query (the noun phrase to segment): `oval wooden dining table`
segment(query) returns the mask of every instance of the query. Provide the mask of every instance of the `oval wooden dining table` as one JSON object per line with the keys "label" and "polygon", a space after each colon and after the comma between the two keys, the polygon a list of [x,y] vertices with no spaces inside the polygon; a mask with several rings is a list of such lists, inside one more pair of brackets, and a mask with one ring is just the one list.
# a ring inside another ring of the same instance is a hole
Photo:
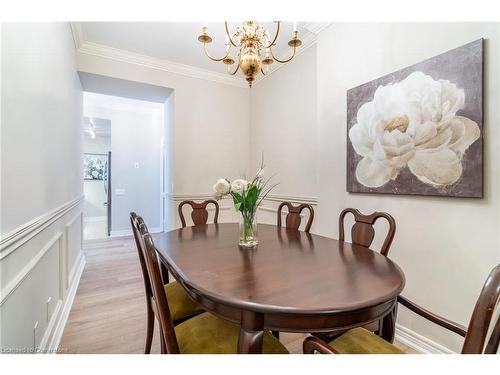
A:
{"label": "oval wooden dining table", "polygon": [[344,330],[382,319],[381,336],[391,343],[394,338],[396,311],[396,298],[404,288],[405,280],[403,272],[393,261],[368,248],[324,237],[270,225],[258,225],[258,244],[257,248],[247,249],[238,247],[239,224],[209,224],[178,229],[155,236],[155,244],[161,261],[195,301],[208,311],[228,320],[239,323],[241,327],[238,345],[238,353],[258,353],[262,352],[263,330],[298,332],[330,332]]}

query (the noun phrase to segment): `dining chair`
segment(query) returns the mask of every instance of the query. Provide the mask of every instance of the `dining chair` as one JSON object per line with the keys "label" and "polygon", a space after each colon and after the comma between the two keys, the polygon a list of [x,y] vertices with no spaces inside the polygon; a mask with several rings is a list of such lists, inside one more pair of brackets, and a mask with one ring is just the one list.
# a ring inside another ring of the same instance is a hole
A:
{"label": "dining chair", "polygon": [[314,210],[312,206],[308,204],[302,204],[295,206],[290,202],[282,202],[279,206],[277,212],[277,226],[282,228],[282,210],[285,205],[288,211],[285,220],[286,229],[287,228],[295,230],[299,230],[302,221],[301,214],[304,209],[307,209],[309,212],[309,217],[304,230],[305,232],[309,233],[312,224],[314,219]]}
{"label": "dining chair", "polygon": [[365,247],[370,247],[375,236],[375,231],[373,226],[378,219],[382,218],[386,219],[389,224],[389,229],[380,252],[382,255],[387,256],[395,234],[396,228],[396,223],[394,218],[390,214],[383,212],[375,212],[369,215],[362,214],[359,210],[352,208],[346,208],[340,213],[339,220],[339,241],[345,241],[344,224],[345,218],[348,213],[351,213],[354,217],[355,222],[351,229],[351,233],[352,243]]}
{"label": "dining chair", "polygon": [[191,216],[194,225],[203,225],[207,223],[209,214],[208,213],[207,206],[212,203],[215,207],[214,224],[217,224],[218,221],[219,209],[218,201],[211,199],[204,201],[200,203],[190,200],[186,200],[181,202],[178,207],[178,210],[181,222],[182,228],[186,228],[186,221],[183,214],[183,207],[186,205],[190,205],[192,209]]}
{"label": "dining chair", "polygon": [[[382,255],[387,256],[395,234],[396,228],[396,224],[395,220],[390,214],[383,212],[377,212],[367,215],[362,214],[359,210],[352,208],[346,208],[339,214],[339,241],[345,241],[345,235],[344,224],[345,218],[349,213],[353,215],[355,222],[351,229],[351,239],[353,244],[359,245],[368,248],[370,247],[375,236],[375,230],[373,226],[378,219],[383,218],[389,223],[389,229],[380,252]],[[383,321],[379,320],[368,324],[363,328],[380,335]],[[336,332],[334,333],[313,333],[313,335],[325,341],[327,341],[342,334],[342,332]]]}
{"label": "dining chair", "polygon": [[[148,271],[153,292],[156,309],[161,328],[161,354],[237,354],[240,329],[238,324],[225,320],[207,312],[200,314],[177,325],[173,325],[172,305],[169,301],[170,295],[163,287],[156,249],[151,235],[145,231],[143,225],[141,229],[140,244],[145,255]],[[287,349],[270,332],[265,331],[263,335],[263,354],[288,354]]]}
{"label": "dining chair", "polygon": [[[441,317],[419,306],[402,296],[398,296],[398,302],[420,316],[465,338],[461,352],[463,354],[496,354],[499,346],[500,336],[499,298],[500,294],[500,265],[497,265],[490,273],[484,285],[477,301],[470,320],[468,328]],[[316,352],[328,354],[403,354],[401,350],[364,328],[356,328],[348,331],[328,343],[317,337],[307,337],[303,343],[303,352],[308,355]]]}
{"label": "dining chair", "polygon": [[[142,272],[146,297],[146,302],[147,324],[146,333],[145,354],[149,354],[151,349],[154,327],[155,316],[154,309],[154,297],[146,262],[145,256],[140,245],[140,227],[142,226],[147,233],[147,228],[141,216],[137,216],[135,212],[131,212],[130,217],[134,238],[138,253]],[[176,281],[166,283],[162,277],[162,284],[165,291],[169,295],[170,309],[172,312],[172,318],[174,324],[178,324],[187,319],[195,315],[202,313],[203,309],[191,299],[180,284]]]}

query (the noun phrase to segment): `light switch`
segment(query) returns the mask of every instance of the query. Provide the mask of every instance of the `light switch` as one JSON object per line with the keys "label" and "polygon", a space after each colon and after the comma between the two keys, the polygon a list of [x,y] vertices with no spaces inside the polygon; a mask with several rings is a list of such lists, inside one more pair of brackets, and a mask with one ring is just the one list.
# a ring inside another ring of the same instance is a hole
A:
{"label": "light switch", "polygon": [[115,189],[115,195],[125,195],[125,189]]}
{"label": "light switch", "polygon": [[134,163],[134,168],[137,169],[139,169],[139,163],[137,162]]}

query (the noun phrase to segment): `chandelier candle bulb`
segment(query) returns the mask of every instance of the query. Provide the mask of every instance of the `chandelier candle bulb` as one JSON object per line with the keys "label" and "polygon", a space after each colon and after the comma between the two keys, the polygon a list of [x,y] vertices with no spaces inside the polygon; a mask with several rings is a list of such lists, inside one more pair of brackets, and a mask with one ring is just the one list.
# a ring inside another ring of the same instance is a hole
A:
{"label": "chandelier candle bulb", "polygon": [[297,22],[295,21],[293,25],[293,31],[294,33],[297,32]]}

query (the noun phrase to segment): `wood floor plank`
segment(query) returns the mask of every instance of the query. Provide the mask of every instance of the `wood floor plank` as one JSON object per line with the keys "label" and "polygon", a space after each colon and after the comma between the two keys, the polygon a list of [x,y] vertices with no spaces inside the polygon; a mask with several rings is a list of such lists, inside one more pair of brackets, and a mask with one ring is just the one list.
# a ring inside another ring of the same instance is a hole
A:
{"label": "wood floor plank", "polygon": [[[144,349],[146,322],[146,306],[142,276],[138,257],[132,237],[97,239],[84,242],[84,250],[87,263],[83,273],[60,345],[63,352],[68,353],[131,353],[143,353]],[[280,339],[291,353],[302,353],[302,341],[308,335],[293,333],[280,333]],[[151,353],[160,353],[157,324],[155,324],[155,331]],[[396,342],[396,345],[406,352],[415,353],[415,351],[403,344]]]}

